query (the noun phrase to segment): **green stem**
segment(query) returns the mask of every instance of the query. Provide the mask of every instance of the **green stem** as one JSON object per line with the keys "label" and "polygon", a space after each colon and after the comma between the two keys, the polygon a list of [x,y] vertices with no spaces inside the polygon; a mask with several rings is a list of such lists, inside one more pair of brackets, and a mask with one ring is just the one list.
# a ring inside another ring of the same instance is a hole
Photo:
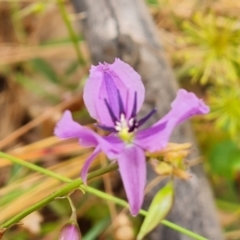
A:
{"label": "green stem", "polygon": [[47,169],[45,169],[34,164],[18,158],[7,154],[2,152],[0,152],[0,158],[4,158],[7,159],[12,162],[16,164],[18,164],[34,171],[41,173],[45,175],[59,180],[63,182],[71,182],[71,179],[68,179],[68,178],[55,173]]}
{"label": "green stem", "polygon": [[[52,177],[59,180],[68,183],[64,186],[50,195],[33,205],[18,214],[0,226],[0,229],[8,228],[17,223],[25,217],[31,213],[43,207],[58,197],[64,196],[71,192],[77,188],[83,183],[81,179],[72,180],[66,177],[57,174],[46,169],[40,167],[36,165],[14,157],[4,153],[0,151],[0,156],[13,162],[29,168],[30,169],[41,173],[47,176]],[[87,188],[87,192],[106,200],[111,201],[121,206],[129,208],[129,206],[127,202],[123,200],[113,196],[107,194],[103,192],[88,186]],[[193,238],[197,240],[208,240],[203,237],[180,226],[166,220],[162,220],[161,223],[162,224],[182,233]],[[88,179],[91,179],[117,169],[117,164],[111,164],[106,167],[93,172],[88,175]],[[146,216],[147,212],[148,211],[140,210],[140,215]]]}
{"label": "green stem", "polygon": [[[16,164],[18,164],[32,170],[43,174],[44,175],[54,178],[62,182],[68,183],[73,182],[73,180],[66,177],[58,174],[47,169],[41,167],[34,164],[10,155],[2,152],[0,150],[0,158],[4,158]],[[91,179],[104,174],[108,172],[116,170],[118,167],[116,163],[115,164],[111,164],[103,168],[97,170],[93,172],[88,174],[88,179]],[[83,183],[81,181],[81,183],[79,185]]]}
{"label": "green stem", "polygon": [[[2,225],[1,224],[0,229],[3,229],[8,228],[17,223],[25,217],[31,213],[45,206],[54,200],[59,197],[65,196],[69,193],[78,188],[82,184],[83,184],[82,180],[80,178],[75,180],[70,179],[66,177],[62,176],[48,170],[35,165],[35,164],[30,163],[18,158],[9,155],[2,152],[0,152],[0,157],[7,159],[14,163],[24,166],[30,169],[38,172],[50,177],[52,177],[63,182],[68,183],[68,184],[59,189],[35,204],[24,210],[10,219]],[[108,172],[115,171],[118,167],[116,163],[115,164],[111,164],[105,167],[95,171],[88,174],[88,180],[102,175]]]}
{"label": "green stem", "polygon": [[69,204],[71,208],[72,213],[70,219],[70,221],[77,222],[77,214],[76,209],[70,197],[70,196],[65,197],[68,199]]}
{"label": "green stem", "polygon": [[[92,188],[88,186],[87,188],[87,192],[98,197],[106,200],[111,201],[123,207],[124,207],[128,208],[129,206],[127,202],[123,200],[113,196],[105,193],[96,189]],[[197,234],[182,227],[178,225],[173,223],[166,220],[162,220],[161,223],[162,224],[166,226],[184,234],[197,240],[208,240],[208,239]],[[140,214],[144,216],[146,216],[148,212],[144,210],[141,209],[139,213]]]}
{"label": "green stem", "polygon": [[79,44],[78,37],[76,35],[72,26],[66,10],[65,8],[64,1],[62,0],[57,0],[57,1],[59,8],[60,12],[65,23],[70,37],[73,43],[80,65],[85,65],[85,61],[84,58],[81,53],[79,48]]}
{"label": "green stem", "polygon": [[40,201],[27,208],[10,219],[6,222],[0,226],[0,229],[3,229],[8,228],[17,223],[25,217],[35,211],[41,208],[54,200],[58,197],[61,197],[66,195],[74,189],[78,188],[82,183],[81,179],[76,179],[78,180],[75,180],[56,191],[51,194]]}

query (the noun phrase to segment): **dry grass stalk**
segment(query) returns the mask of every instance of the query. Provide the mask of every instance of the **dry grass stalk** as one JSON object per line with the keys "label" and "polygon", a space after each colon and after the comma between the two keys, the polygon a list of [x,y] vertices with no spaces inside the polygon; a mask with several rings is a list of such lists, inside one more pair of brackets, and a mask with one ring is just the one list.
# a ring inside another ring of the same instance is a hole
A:
{"label": "dry grass stalk", "polygon": [[53,107],[44,112],[40,115],[25,125],[21,127],[12,133],[7,136],[7,137],[0,141],[0,149],[1,149],[7,146],[15,140],[21,136],[26,133],[30,130],[39,125],[43,122],[49,118],[52,118],[53,114],[54,114],[60,117],[60,113],[64,110],[68,108],[75,103],[81,102],[82,104],[82,96],[76,95],[69,99],[68,99],[61,103],[56,106]]}
{"label": "dry grass stalk", "polygon": [[[0,47],[1,57],[0,61],[0,65],[8,65],[30,60],[36,58],[50,58],[65,59],[69,58],[70,59],[74,59],[76,54],[72,46],[72,43],[64,43],[66,44],[62,44],[47,46],[23,46],[16,44],[1,44]],[[79,45],[81,51],[83,55],[86,59],[88,55],[86,45],[83,41]]]}

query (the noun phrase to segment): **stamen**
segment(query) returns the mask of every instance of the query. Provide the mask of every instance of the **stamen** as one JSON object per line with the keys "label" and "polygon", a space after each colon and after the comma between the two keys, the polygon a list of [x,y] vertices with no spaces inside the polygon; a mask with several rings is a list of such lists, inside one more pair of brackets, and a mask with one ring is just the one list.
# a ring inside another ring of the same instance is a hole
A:
{"label": "stamen", "polygon": [[141,118],[138,122],[138,127],[145,123],[152,115],[156,113],[156,108],[153,109],[153,110],[148,113],[145,117]]}
{"label": "stamen", "polygon": [[118,132],[121,131],[122,127],[121,129],[121,126],[115,126],[115,130]]}
{"label": "stamen", "polygon": [[117,89],[118,98],[119,108],[119,116],[122,114],[126,115],[125,114],[125,113],[122,99],[120,93],[119,89]]}
{"label": "stamen", "polygon": [[102,125],[95,124],[97,125],[95,126],[106,131],[113,132],[117,132],[117,131],[114,127],[110,127]]}
{"label": "stamen", "polygon": [[116,124],[114,123],[118,120],[117,119],[114,114],[114,113],[106,99],[104,99],[104,101],[105,103],[111,118],[114,124]]}
{"label": "stamen", "polygon": [[136,119],[132,119],[134,118],[130,119],[129,123],[130,127],[128,131],[129,133],[134,131],[136,129],[137,125]]}
{"label": "stamen", "polygon": [[130,127],[133,126],[134,122],[134,118],[131,118],[128,122],[128,123]]}
{"label": "stamen", "polygon": [[122,115],[121,113],[120,118],[121,124],[124,120],[125,122],[125,117],[123,113]]}
{"label": "stamen", "polygon": [[117,121],[115,124],[117,126],[121,126],[121,123]]}
{"label": "stamen", "polygon": [[135,118],[137,113],[137,92],[135,92],[134,95],[134,102],[131,116],[129,117],[131,118]]}

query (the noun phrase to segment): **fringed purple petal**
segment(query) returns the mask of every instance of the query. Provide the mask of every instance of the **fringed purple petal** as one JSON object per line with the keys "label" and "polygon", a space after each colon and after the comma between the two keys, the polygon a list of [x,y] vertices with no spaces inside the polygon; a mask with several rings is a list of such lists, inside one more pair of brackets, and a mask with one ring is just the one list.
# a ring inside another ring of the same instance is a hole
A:
{"label": "fringed purple petal", "polygon": [[[140,77],[136,71],[127,64],[118,59],[117,58],[113,64],[100,64],[97,66],[92,66],[89,79],[88,79],[84,88],[84,98],[85,104],[91,116],[97,120],[100,123],[107,126],[113,126],[114,124],[108,110],[104,99],[106,99],[111,108],[114,112],[115,117],[119,117],[120,109],[123,107],[127,117],[130,117],[134,103],[134,99],[135,91],[137,94],[137,106],[136,108],[138,112],[144,100],[145,90],[143,84]],[[120,95],[122,103],[119,102],[119,97]],[[118,89],[120,94],[118,95]]]}
{"label": "fringed purple petal", "polygon": [[108,103],[107,99],[104,99],[105,104],[108,111],[109,116],[111,117],[112,123],[114,126],[115,124],[118,119],[118,114],[115,113],[114,109],[117,109],[113,107],[112,109],[112,104]]}
{"label": "fringed purple petal", "polygon": [[81,177],[83,181],[83,182],[86,186],[87,178],[87,174],[90,166],[93,161],[96,157],[101,151],[101,150],[98,146],[88,158],[85,162],[82,168],[81,173]]}
{"label": "fringed purple petal", "polygon": [[74,121],[73,122],[72,116],[70,111],[66,110],[63,114],[61,118],[57,123],[54,130],[54,135],[62,139],[75,138],[79,138],[79,136],[83,127],[78,123]]}
{"label": "fringed purple petal", "polygon": [[71,138],[78,138],[81,145],[89,147],[96,147],[92,154],[88,158],[84,164],[81,173],[82,178],[84,183],[86,183],[86,179],[88,170],[92,162],[101,151],[105,153],[109,159],[116,159],[123,148],[124,144],[118,137],[114,135],[104,136],[103,137],[99,135],[90,129],[82,126],[73,120],[72,116],[70,111],[65,111],[62,117],[57,124],[55,128],[54,133],[57,137],[64,139]]}
{"label": "fringed purple petal", "polygon": [[[195,94],[191,92],[187,92],[187,91],[183,89],[179,89],[177,93],[177,96],[171,105],[172,109],[169,113],[170,114],[172,118],[176,118],[178,119],[177,123],[180,123],[186,120],[195,115],[203,114],[207,114],[209,112],[209,108],[203,101],[203,100],[198,98]],[[169,115],[168,118],[170,117]]]}
{"label": "fringed purple petal", "polygon": [[113,77],[112,74],[108,73],[108,71],[104,71],[103,74],[103,83],[104,87],[103,87],[106,92],[106,96],[108,103],[109,101],[110,106],[113,111],[114,114],[117,118],[119,115],[119,108],[118,89]]}
{"label": "fringed purple petal", "polygon": [[72,116],[70,111],[66,110],[63,114],[62,118],[58,121],[54,130],[54,135],[62,139],[74,138],[78,138],[81,145],[89,147],[93,146],[97,146],[101,137],[93,131],[91,129],[84,127],[78,123],[74,121],[73,122]]}
{"label": "fringed purple petal", "polygon": [[104,152],[110,160],[114,160],[118,158],[119,154],[121,153],[125,146],[125,144],[118,136],[114,134],[111,134],[107,136],[103,136],[104,141],[108,143],[109,147],[110,146],[112,147],[106,150],[108,151],[104,151]]}
{"label": "fringed purple petal", "polygon": [[105,141],[105,146],[108,145],[108,146],[103,148],[103,144],[101,144],[95,148],[95,149],[91,155],[89,156],[85,162],[81,171],[81,177],[84,183],[85,184],[86,184],[87,174],[90,166],[93,161],[96,157],[101,151],[101,150],[106,154],[110,161],[118,158],[119,154],[121,153],[123,148],[124,148],[124,144],[118,137],[113,135],[108,135],[110,136],[104,136],[103,139],[104,143]]}
{"label": "fringed purple petal", "polygon": [[209,108],[205,105],[203,101],[196,96],[195,94],[188,92],[184,89],[180,89],[177,94],[177,96],[171,104],[172,108],[169,113],[164,116],[164,117],[151,127],[140,131],[136,134],[135,143],[148,151],[152,152],[160,150],[166,146],[168,142],[172,132],[176,125],[177,125],[195,115],[200,114],[205,114],[209,112]]}
{"label": "fringed purple petal", "polygon": [[160,123],[149,128],[142,130],[136,133],[136,136],[134,140],[135,144],[146,150],[150,151],[151,152],[157,151],[162,149],[166,146],[168,142],[173,129],[176,125],[174,121],[169,120],[162,123]]}
{"label": "fringed purple petal", "polygon": [[130,211],[133,216],[136,216],[141,208],[143,202],[144,196],[144,190],[146,182],[146,164],[144,151],[140,148],[136,146],[132,145],[133,146],[126,146],[118,158],[118,163],[121,176],[126,193],[130,207]]}
{"label": "fringed purple petal", "polygon": [[114,136],[111,136],[103,137],[99,135],[90,129],[86,127],[81,126],[80,124],[74,121],[73,120],[70,111],[65,111],[62,117],[57,124],[54,131],[54,134],[58,137],[62,139],[73,138],[77,138],[79,139],[79,143],[83,146],[90,147],[98,147],[110,158],[114,158],[118,152],[118,148],[122,147],[121,146],[120,143],[122,144],[118,138]]}

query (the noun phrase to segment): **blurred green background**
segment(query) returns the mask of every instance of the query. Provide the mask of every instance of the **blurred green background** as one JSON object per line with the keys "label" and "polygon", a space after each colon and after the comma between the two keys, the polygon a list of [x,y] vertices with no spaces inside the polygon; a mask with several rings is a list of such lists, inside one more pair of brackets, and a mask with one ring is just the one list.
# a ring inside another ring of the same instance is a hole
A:
{"label": "blurred green background", "polygon": [[[0,0],[0,148],[11,154],[37,163],[69,177],[78,177],[82,162],[86,157],[87,151],[78,147],[76,143],[71,141],[63,143],[52,137],[52,131],[63,110],[68,109],[75,111],[75,117],[83,124],[88,124],[92,121],[83,105],[81,92],[91,64],[86,44],[79,31],[78,21],[80,16],[75,15],[70,2],[65,1],[63,7],[58,1],[30,0]],[[240,46],[240,0],[208,0],[204,1],[192,0],[148,0],[146,2],[160,33],[160,37],[167,56],[173,68],[180,85],[185,88],[194,92],[203,99],[211,107],[211,114],[193,119],[192,123],[202,151],[201,159],[213,188],[220,221],[227,239],[240,239],[240,207],[239,203],[240,193]],[[76,191],[73,196],[78,213],[80,227],[84,235],[84,240],[91,239],[134,239],[134,234],[139,227],[139,220],[131,218],[123,211],[113,204],[107,204],[91,196],[85,196]],[[0,221],[2,222],[53,191],[62,184],[38,175],[18,166],[12,166],[4,160],[0,162]],[[41,211],[33,214],[27,218],[24,227],[14,226],[2,239],[15,239],[20,240],[33,239],[57,239],[61,226],[69,220],[70,208],[65,200],[56,200]],[[104,189],[109,193],[114,192],[121,196],[123,193],[114,173],[91,183]],[[97,164],[106,165],[105,159],[100,157]],[[110,224],[112,219],[117,219],[114,225]],[[129,234],[120,235],[124,231]]]}

